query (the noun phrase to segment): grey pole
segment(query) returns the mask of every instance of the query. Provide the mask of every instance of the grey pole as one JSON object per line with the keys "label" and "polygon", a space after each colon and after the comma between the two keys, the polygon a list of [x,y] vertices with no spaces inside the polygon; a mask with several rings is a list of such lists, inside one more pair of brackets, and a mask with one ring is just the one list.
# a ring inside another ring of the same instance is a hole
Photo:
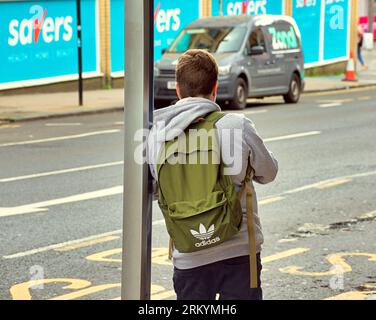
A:
{"label": "grey pole", "polygon": [[374,15],[374,0],[368,0],[368,32],[372,33],[373,34]]}
{"label": "grey pole", "polygon": [[134,141],[135,132],[144,128],[149,128],[152,119],[153,83],[153,0],[125,0],[125,103],[124,126],[125,133],[124,154],[123,238],[122,271],[122,300],[150,300],[151,275],[151,227],[152,223],[151,180],[149,176],[149,169],[147,164],[136,163],[135,157],[142,158],[143,152],[139,142]]}

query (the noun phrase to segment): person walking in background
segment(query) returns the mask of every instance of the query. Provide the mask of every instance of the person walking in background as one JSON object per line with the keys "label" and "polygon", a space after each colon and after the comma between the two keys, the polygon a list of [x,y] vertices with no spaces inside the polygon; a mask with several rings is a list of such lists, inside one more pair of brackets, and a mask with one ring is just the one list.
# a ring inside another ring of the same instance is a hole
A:
{"label": "person walking in background", "polygon": [[357,30],[358,38],[358,47],[357,45],[358,51],[357,50],[358,55],[358,59],[361,64],[362,68],[362,70],[367,70],[368,68],[365,63],[364,60],[362,53],[362,50],[364,38],[364,30],[362,26],[360,25],[359,25]]}

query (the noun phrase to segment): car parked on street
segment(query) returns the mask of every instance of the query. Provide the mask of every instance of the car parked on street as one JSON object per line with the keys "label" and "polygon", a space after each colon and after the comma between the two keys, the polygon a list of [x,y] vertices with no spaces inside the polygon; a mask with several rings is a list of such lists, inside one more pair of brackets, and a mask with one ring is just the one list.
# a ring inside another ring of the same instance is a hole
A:
{"label": "car parked on street", "polygon": [[293,18],[288,16],[276,15],[260,15],[254,16],[209,17],[196,20],[183,29],[172,44],[169,49],[165,50],[163,56],[155,65],[154,91],[156,108],[169,105],[172,101],[177,99],[176,93],[175,70],[179,57],[188,49],[202,49],[211,52],[216,59],[219,66],[219,87],[217,99],[221,105],[234,109],[245,109],[248,98],[262,98],[272,96],[282,95],[286,103],[297,103],[304,88],[304,64],[300,32]]}

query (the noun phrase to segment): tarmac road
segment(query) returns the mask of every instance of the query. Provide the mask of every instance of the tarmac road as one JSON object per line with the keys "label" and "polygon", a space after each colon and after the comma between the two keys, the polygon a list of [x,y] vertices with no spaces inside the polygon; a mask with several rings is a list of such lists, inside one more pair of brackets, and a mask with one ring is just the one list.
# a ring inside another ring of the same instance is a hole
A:
{"label": "tarmac road", "polygon": [[[286,105],[278,98],[252,102],[244,113],[254,121],[259,132],[279,160],[280,171],[276,182],[266,186],[256,186],[260,203],[260,214],[265,234],[263,283],[265,299],[371,299],[376,293],[376,121],[375,89],[363,89],[321,94],[304,95],[299,105]],[[115,299],[119,297],[122,211],[122,183],[123,133],[122,112],[17,123],[0,126],[0,299]],[[153,299],[175,299],[171,281],[172,267],[167,258],[168,239],[160,212],[155,206],[153,221],[153,262],[152,287]]]}

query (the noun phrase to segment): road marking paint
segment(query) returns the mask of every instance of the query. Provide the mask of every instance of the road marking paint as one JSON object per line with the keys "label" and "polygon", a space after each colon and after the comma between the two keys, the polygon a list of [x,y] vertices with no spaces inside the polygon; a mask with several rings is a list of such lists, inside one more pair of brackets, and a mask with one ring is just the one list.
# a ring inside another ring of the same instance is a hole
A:
{"label": "road marking paint", "polygon": [[[121,283],[104,284],[93,286],[90,281],[80,279],[62,278],[58,278],[54,279],[43,279],[30,281],[14,285],[10,289],[10,293],[13,300],[32,300],[31,291],[32,287],[50,284],[68,284],[61,288],[67,290],[78,290],[69,293],[53,297],[47,300],[72,300],[77,299],[97,293],[112,289],[121,288]],[[167,289],[159,285],[151,284],[151,298],[154,300],[162,300],[175,297],[175,292]],[[122,298],[119,297],[111,300],[119,300]]]}
{"label": "road marking paint", "polygon": [[[175,297],[176,295],[174,291],[168,290],[163,287],[159,285],[153,285],[152,283],[151,288],[151,300],[163,300]],[[118,298],[110,299],[113,300],[121,300],[121,297],[116,297]]]}
{"label": "road marking paint", "polygon": [[285,199],[285,197],[280,196],[276,196],[278,197],[267,198],[259,201],[259,205],[265,205],[277,202]]}
{"label": "road marking paint", "polygon": [[287,239],[282,239],[278,240],[278,243],[289,243],[298,241],[298,239],[296,238],[291,238]]}
{"label": "road marking paint", "polygon": [[293,194],[312,189],[314,189],[321,185],[328,184],[334,181],[345,179],[350,179],[352,180],[358,178],[367,177],[371,176],[376,175],[376,171],[370,171],[368,172],[356,174],[330,179],[325,180],[315,183],[296,188],[286,191],[278,195],[275,195],[275,197],[280,196],[284,196],[289,194]]}
{"label": "road marking paint", "polygon": [[331,276],[343,273],[352,272],[352,267],[345,261],[345,257],[355,257],[364,256],[369,258],[368,261],[372,261],[376,262],[376,254],[372,253],[348,253],[338,253],[332,254],[326,257],[326,260],[333,266],[329,271],[321,272],[310,272],[302,271],[304,267],[296,266],[289,266],[284,268],[280,268],[279,271],[283,273],[286,273],[294,275],[316,277]]}
{"label": "road marking paint", "polygon": [[30,292],[30,288],[37,286],[54,283],[68,283],[62,289],[76,290],[85,288],[90,286],[91,282],[84,280],[79,279],[61,278],[57,278],[55,279],[42,279],[30,281],[24,283],[16,284],[10,288],[10,293],[13,300],[31,300],[32,298]]}
{"label": "road marking paint", "polygon": [[48,251],[54,250],[65,247],[94,240],[122,233],[122,230],[117,230],[115,231],[109,232],[96,235],[76,240],[69,241],[57,244],[55,244],[35,249],[29,250],[27,251],[14,254],[3,256],[4,259],[13,259],[32,255]]}
{"label": "road marking paint", "polygon": [[171,266],[172,265],[172,261],[168,258],[169,254],[169,249],[167,248],[153,248],[152,251],[152,263],[154,264]]}
{"label": "road marking paint", "polygon": [[[61,243],[51,245],[26,251],[13,254],[9,255],[3,256],[3,259],[12,259],[19,258],[36,254],[54,250],[68,246],[69,246],[82,243],[93,240],[100,239],[110,236],[120,234],[122,233],[122,229],[91,236],[80,239],[68,241]],[[153,222],[153,226],[156,225],[161,225],[165,223],[163,218],[162,220],[157,220]]]}
{"label": "road marking paint", "polygon": [[106,290],[117,288],[121,288],[121,283],[117,283],[113,284],[106,284],[94,286],[87,288],[74,292],[62,295],[48,299],[49,300],[72,300],[84,297],[95,293],[102,292]]}
{"label": "road marking paint", "polygon": [[300,138],[317,135],[321,135],[321,131],[310,131],[312,132],[308,132],[293,134],[284,136],[276,137],[272,138],[264,139],[265,142],[271,142],[285,140]]}
{"label": "road marking paint", "polygon": [[359,97],[358,100],[361,101],[366,101],[371,100],[371,97],[367,96],[365,97]]}
{"label": "road marking paint", "polygon": [[243,113],[248,115],[253,114],[263,114],[268,112],[268,110],[264,109],[260,110],[248,111],[246,110],[241,113]]}
{"label": "road marking paint", "polygon": [[[99,252],[90,255],[86,257],[87,260],[92,261],[98,262],[115,263],[119,263],[123,262],[121,258],[114,258],[114,256],[116,256],[122,253],[122,248],[114,248],[116,249],[112,249]],[[153,248],[152,251],[152,262],[153,264],[164,265],[168,265],[168,266],[172,265],[172,263],[168,258],[168,248]]]}
{"label": "road marking paint", "polygon": [[370,212],[363,214],[358,217],[357,218],[358,221],[362,221],[373,220],[376,218],[376,211],[371,211],[373,212]]}
{"label": "road marking paint", "polygon": [[124,125],[124,122],[122,121],[118,122],[114,122],[114,125]]}
{"label": "road marking paint", "polygon": [[304,253],[310,251],[310,249],[308,248],[294,248],[296,249],[292,249],[288,250],[262,258],[262,263],[264,264],[287,258],[292,256]]}
{"label": "road marking paint", "polygon": [[84,171],[108,167],[121,165],[125,162],[121,161],[117,161],[117,162],[106,163],[102,164],[87,166],[80,167],[67,169],[53,171],[34,174],[20,176],[0,179],[0,182],[4,183],[7,182],[11,182],[29,179],[44,177],[48,176],[57,175],[76,172]]}
{"label": "road marking paint", "polygon": [[98,131],[80,134],[67,136],[64,136],[49,138],[34,140],[21,141],[17,142],[12,142],[0,144],[0,147],[7,147],[21,145],[26,145],[42,143],[48,142],[52,142],[66,140],[76,139],[94,136],[107,134],[111,134],[120,132],[120,130],[116,129],[112,129],[114,130],[108,130]]}
{"label": "road marking paint", "polygon": [[334,180],[327,182],[322,183],[317,185],[315,188],[320,189],[325,189],[335,187],[340,185],[345,184],[352,181],[352,179],[334,179]]}
{"label": "road marking paint", "polygon": [[116,195],[123,193],[123,186],[117,186],[115,187],[109,188],[81,194],[74,195],[62,198],[54,199],[46,201],[30,204],[14,207],[4,208],[0,208],[0,217],[5,217],[19,215],[48,211],[48,207],[64,204],[78,202]]}
{"label": "road marking paint", "polygon": [[343,293],[342,293],[322,300],[366,300],[376,294],[376,286],[367,284],[361,286],[365,289],[370,291],[351,291]]}
{"label": "road marking paint", "polygon": [[50,127],[68,126],[80,126],[83,124],[81,123],[46,123],[45,126]]}
{"label": "road marking paint", "polygon": [[1,125],[1,122],[0,124],[0,129],[13,129],[18,128],[21,126],[19,125],[9,124],[5,125]]}
{"label": "road marking paint", "polygon": [[120,237],[118,236],[108,236],[101,238],[92,240],[88,240],[88,241],[75,244],[67,245],[66,246],[54,249],[55,251],[64,252],[78,249],[91,246],[98,244],[103,244],[101,243],[109,242],[120,239]]}
{"label": "road marking paint", "polygon": [[[97,238],[118,233],[121,233],[121,230],[110,232],[111,233],[99,235],[83,239],[75,240],[60,244],[57,244],[41,248],[27,251],[5,256],[2,257],[5,259],[10,259],[22,257],[31,255],[55,249],[63,246],[67,244],[80,242],[82,241],[89,240],[93,238]],[[289,194],[293,194],[315,188],[318,186],[331,181],[339,179],[352,179],[372,176],[376,175],[376,171],[371,171],[369,172],[361,173],[332,179],[324,180],[317,183],[311,184],[301,187],[289,190],[279,195],[275,195],[274,197],[282,197]],[[154,221],[152,226],[159,225],[163,225],[165,220],[161,219],[163,220]],[[0,212],[1,214],[1,207]]]}
{"label": "road marking paint", "polygon": [[[329,91],[317,92],[313,92],[311,93],[307,92],[303,94],[306,96],[337,96],[342,93],[350,94],[349,93],[349,88],[345,88],[341,89],[334,89]],[[357,88],[353,87],[352,89],[351,87],[351,93],[356,93],[358,92],[369,91],[373,89],[369,87],[365,87]]]}
{"label": "road marking paint", "polygon": [[349,98],[345,99],[323,99],[317,101],[320,103],[341,103],[352,102],[355,100],[352,98]]}
{"label": "road marking paint", "polygon": [[167,299],[176,297],[176,296],[175,292],[171,290],[169,290],[156,294],[152,294],[151,296],[151,300],[165,300]]}
{"label": "road marking paint", "polygon": [[103,251],[87,256],[86,259],[90,261],[102,262],[117,263],[121,263],[123,259],[119,258],[109,258],[109,257],[123,253],[122,252],[122,248],[114,248],[116,249],[112,249]]}
{"label": "road marking paint", "polygon": [[[86,259],[92,261],[102,262],[117,263],[121,263],[122,259],[120,258],[111,258],[111,257],[119,254],[122,252],[122,248],[115,248],[117,249],[112,249],[100,252],[87,256]],[[295,248],[278,253],[264,258],[262,258],[262,263],[268,263],[279,260],[284,259],[296,255],[304,253],[311,249],[305,248]],[[152,263],[154,264],[167,265],[171,265],[171,261],[168,258],[168,248],[153,248],[152,253]]]}
{"label": "road marking paint", "polygon": [[155,221],[151,224],[153,224],[153,226],[158,226],[156,225],[163,226],[165,225],[165,220],[163,219]]}
{"label": "road marking paint", "polygon": [[321,104],[318,106],[321,108],[330,108],[344,105],[341,103],[335,102],[337,103],[333,103]]}

